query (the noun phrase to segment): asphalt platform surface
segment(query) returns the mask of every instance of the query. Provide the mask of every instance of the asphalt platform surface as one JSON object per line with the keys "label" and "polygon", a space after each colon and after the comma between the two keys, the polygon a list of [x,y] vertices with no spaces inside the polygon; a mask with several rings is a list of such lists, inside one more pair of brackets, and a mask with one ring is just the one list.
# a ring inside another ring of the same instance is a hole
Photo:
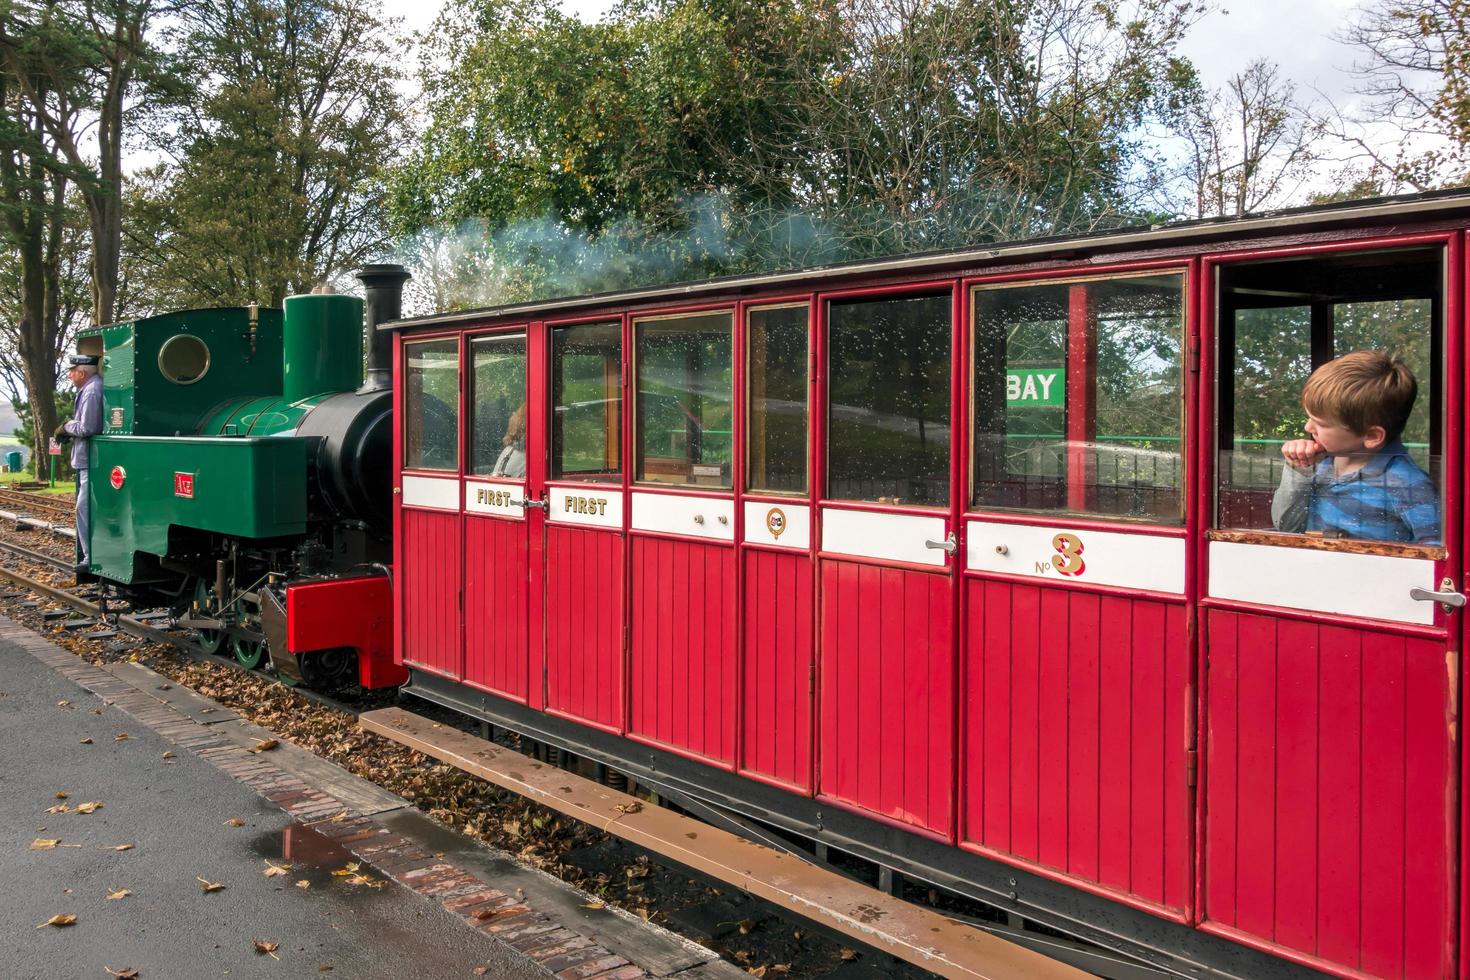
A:
{"label": "asphalt platform surface", "polygon": [[[546,977],[532,961],[391,880],[378,887],[348,884],[338,871],[353,857],[316,835],[245,785],[61,676],[9,641],[0,639],[0,895],[0,978],[103,978],[131,967],[141,979],[223,977]],[[75,915],[75,925],[37,927],[55,915]],[[293,865],[288,874],[266,877],[267,861]],[[257,951],[255,940],[278,944],[273,956]],[[76,806],[96,800],[103,805],[91,813],[75,813]],[[32,850],[37,839],[61,841],[50,849]],[[226,887],[205,893],[199,878]],[[73,812],[47,813],[61,802]]]}

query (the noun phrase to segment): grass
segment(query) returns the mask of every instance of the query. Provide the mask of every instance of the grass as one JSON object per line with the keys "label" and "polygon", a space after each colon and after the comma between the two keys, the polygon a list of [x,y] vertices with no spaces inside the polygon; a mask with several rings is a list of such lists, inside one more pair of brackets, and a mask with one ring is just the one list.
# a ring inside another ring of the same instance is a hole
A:
{"label": "grass", "polygon": [[[38,492],[47,495],[66,496],[68,497],[75,496],[76,488],[75,481],[58,479],[54,487],[46,487]],[[0,485],[24,482],[30,482],[34,479],[28,470],[16,473],[6,472],[0,474]]]}

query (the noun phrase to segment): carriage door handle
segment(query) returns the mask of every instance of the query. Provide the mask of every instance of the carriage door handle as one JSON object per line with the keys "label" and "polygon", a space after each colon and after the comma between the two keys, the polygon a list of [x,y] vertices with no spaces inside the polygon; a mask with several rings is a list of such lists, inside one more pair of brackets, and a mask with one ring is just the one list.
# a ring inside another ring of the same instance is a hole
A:
{"label": "carriage door handle", "polygon": [[926,549],[941,550],[950,555],[956,554],[957,548],[957,542],[955,533],[952,530],[943,541],[926,540],[925,545]]}
{"label": "carriage door handle", "polygon": [[1467,600],[1465,595],[1454,590],[1454,581],[1447,577],[1440,582],[1440,591],[1431,591],[1416,587],[1410,590],[1410,598],[1419,601],[1426,601],[1439,602],[1444,612],[1449,613],[1466,605]]}
{"label": "carriage door handle", "polygon": [[536,509],[547,510],[547,500],[528,497],[524,499],[514,499],[508,502],[512,505],[518,505],[525,509]]}

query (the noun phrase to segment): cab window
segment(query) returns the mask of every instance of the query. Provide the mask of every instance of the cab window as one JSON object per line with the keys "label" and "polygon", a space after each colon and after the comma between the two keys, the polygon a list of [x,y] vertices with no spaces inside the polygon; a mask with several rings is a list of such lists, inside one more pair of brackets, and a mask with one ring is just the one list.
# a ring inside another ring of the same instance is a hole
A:
{"label": "cab window", "polygon": [[405,469],[456,471],[458,467],[459,347],[456,338],[432,341],[405,343],[404,348],[405,378],[404,397],[404,440],[403,465]]}
{"label": "cab window", "polygon": [[972,504],[974,508],[1057,513],[1180,524],[1184,513],[1182,349],[1184,332],[1184,277],[1177,272],[1050,283],[979,287],[973,294],[973,409]]}

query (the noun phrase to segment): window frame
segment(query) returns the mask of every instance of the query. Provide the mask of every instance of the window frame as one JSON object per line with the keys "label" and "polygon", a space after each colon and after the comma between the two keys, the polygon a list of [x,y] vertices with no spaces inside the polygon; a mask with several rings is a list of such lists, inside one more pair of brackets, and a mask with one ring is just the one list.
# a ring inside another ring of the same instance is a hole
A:
{"label": "window frame", "polygon": [[[1461,499],[1459,440],[1463,437],[1453,424],[1457,404],[1463,404],[1463,392],[1452,376],[1451,366],[1463,359],[1462,342],[1450,326],[1465,310],[1456,286],[1463,288],[1463,254],[1454,232],[1423,233],[1275,247],[1239,252],[1206,253],[1200,257],[1201,281],[1207,287],[1201,305],[1203,363],[1200,368],[1200,484],[1197,503],[1204,544],[1217,541],[1335,552],[1446,561],[1458,549],[1463,527],[1450,502]],[[1443,540],[1439,545],[1319,537],[1273,529],[1236,529],[1219,527],[1219,457],[1221,450],[1219,415],[1220,318],[1222,306],[1221,273],[1228,268],[1283,261],[1406,251],[1437,248],[1440,261],[1438,319],[1440,362],[1437,373],[1441,389],[1442,477],[1438,486]]]}
{"label": "window frame", "polygon": [[[629,397],[632,393],[631,355],[629,347],[632,342],[630,319],[624,311],[615,311],[596,315],[546,321],[545,390],[546,414],[545,452],[545,482],[549,485],[569,485],[626,488],[631,475],[628,465],[631,425]],[[618,394],[620,402],[620,415],[616,435],[619,452],[619,465],[616,477],[596,480],[583,477],[554,475],[553,436],[556,406],[554,383],[556,331],[599,326],[615,328],[618,340]]]}
{"label": "window frame", "polygon": [[[734,431],[740,414],[737,402],[738,388],[736,382],[738,367],[736,333],[738,321],[736,304],[721,303],[707,306],[635,313],[628,316],[628,346],[625,356],[629,372],[627,395],[632,404],[629,413],[629,444],[628,459],[633,465],[627,468],[627,486],[642,491],[734,496],[738,469],[737,448]],[[730,401],[732,425],[731,448],[731,483],[729,487],[711,487],[706,485],[653,482],[639,479],[641,452],[639,439],[641,418],[639,383],[640,376],[639,327],[650,321],[664,322],[708,316],[717,314],[728,315],[730,323]]]}
{"label": "window frame", "polygon": [[462,384],[465,404],[470,410],[461,424],[464,444],[464,455],[461,468],[466,478],[510,480],[517,479],[508,477],[494,477],[476,472],[474,460],[477,413],[474,354],[476,345],[484,341],[502,340],[519,336],[523,344],[524,403],[528,408],[527,423],[527,448],[529,453],[529,405],[531,388],[530,339],[531,332],[528,325],[519,325],[487,331],[468,332],[463,335],[462,354]]}
{"label": "window frame", "polygon": [[[1194,454],[1196,414],[1189,410],[1195,383],[1190,376],[1194,373],[1192,339],[1198,337],[1199,324],[1193,301],[1196,270],[1194,260],[1170,259],[1074,269],[1060,269],[970,278],[962,283],[966,291],[964,340],[965,402],[965,483],[962,513],[1016,523],[1088,525],[1119,530],[1142,530],[1181,537],[1186,534],[1193,506],[1192,479],[1195,468]],[[1180,478],[1178,522],[1162,524],[1156,517],[1136,517],[1057,509],[1009,508],[976,504],[976,362],[977,298],[981,292],[1005,288],[1045,287],[1154,277],[1177,274],[1180,278],[1180,333],[1179,438]]]}
{"label": "window frame", "polygon": [[[463,411],[465,376],[465,349],[464,336],[460,331],[420,337],[405,337],[400,345],[402,362],[402,381],[395,381],[395,387],[401,388],[402,420],[395,426],[401,449],[400,472],[440,477],[452,476],[463,477],[466,451]],[[437,469],[409,465],[407,458],[409,441],[408,428],[411,417],[407,382],[412,347],[452,341],[455,345],[456,393],[455,414],[456,429],[455,436],[456,466],[448,469]]]}
{"label": "window frame", "polygon": [[[785,300],[754,301],[741,306],[742,376],[738,385],[742,397],[737,412],[742,428],[739,450],[742,496],[796,500],[811,499],[814,488],[812,453],[814,443],[813,410],[816,400],[812,390],[815,378],[816,340],[817,319],[812,298],[808,296]],[[751,393],[751,314],[777,311],[786,309],[804,309],[806,313],[806,347],[804,400],[805,410],[804,443],[802,462],[804,488],[798,491],[785,490],[757,489],[752,486],[750,435],[754,402]]]}

